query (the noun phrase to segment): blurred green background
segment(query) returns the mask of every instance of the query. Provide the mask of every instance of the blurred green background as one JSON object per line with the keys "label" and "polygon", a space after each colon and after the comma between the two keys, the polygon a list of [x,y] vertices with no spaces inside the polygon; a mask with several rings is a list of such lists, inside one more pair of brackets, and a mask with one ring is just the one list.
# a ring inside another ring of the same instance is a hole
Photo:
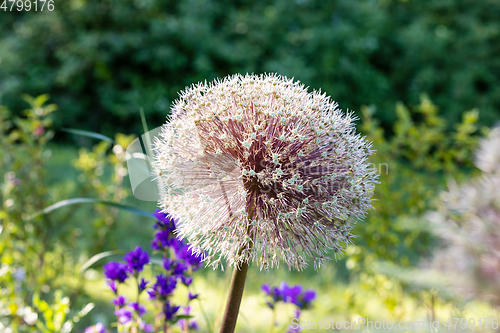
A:
{"label": "blurred green background", "polygon": [[[143,108],[150,129],[163,124],[172,102],[186,85],[235,73],[276,72],[328,93],[345,110],[354,110],[360,118],[357,129],[374,142],[373,164],[379,169],[381,184],[376,187],[374,208],[356,228],[356,245],[349,248],[345,257],[319,271],[289,272],[286,267],[267,273],[251,269],[239,324],[240,332],[268,331],[270,319],[259,287],[263,283],[279,284],[283,280],[319,290],[315,308],[304,313],[304,319],[365,317],[408,320],[431,318],[499,316],[492,306],[474,297],[465,297],[439,284],[424,267],[440,244],[424,214],[440,207],[440,194],[451,179],[461,183],[479,174],[472,161],[479,141],[500,118],[500,3],[496,0],[444,0],[436,1],[346,0],[324,1],[302,0],[248,1],[71,0],[54,2],[54,11],[0,11],[0,180],[2,184],[0,251],[0,324],[20,332],[40,331],[57,332],[57,311],[69,318],[92,301],[97,307],[75,324],[74,333],[98,321],[111,323],[113,311],[102,275],[102,264],[139,245],[149,249],[155,221],[103,205],[83,204],[68,206],[37,217],[37,212],[61,200],[78,197],[97,198],[154,211],[155,203],[141,202],[132,197],[122,149],[143,132],[138,109]],[[205,269],[195,274],[195,285],[202,296],[212,323],[216,322],[226,285],[225,273]],[[65,127],[98,132],[113,139],[113,143],[62,131]],[[88,258],[106,251],[117,251],[115,257],[105,258],[88,267]],[[283,306],[277,318],[285,328],[294,312]],[[34,294],[58,309],[44,316],[44,306],[33,301]],[[39,314],[40,326],[29,325],[27,306]],[[68,297],[72,311],[66,315],[64,298],[58,300],[56,291]],[[27,276],[19,280],[21,266]],[[252,320],[258,313],[262,321]]]}

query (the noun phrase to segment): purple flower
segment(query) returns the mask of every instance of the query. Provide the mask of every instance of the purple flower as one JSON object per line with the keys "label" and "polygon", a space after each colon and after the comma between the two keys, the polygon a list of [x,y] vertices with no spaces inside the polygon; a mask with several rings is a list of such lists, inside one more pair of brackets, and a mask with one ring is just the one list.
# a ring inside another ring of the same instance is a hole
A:
{"label": "purple flower", "polygon": [[282,300],[282,294],[281,290],[277,287],[273,287],[271,293],[271,295],[274,301],[276,302],[280,300]]}
{"label": "purple flower", "polygon": [[147,333],[152,333],[154,330],[153,326],[150,324],[145,323],[147,322],[141,321],[139,325],[139,329]]}
{"label": "purple flower", "polygon": [[178,306],[172,306],[170,302],[168,301],[164,304],[163,308],[163,312],[167,320],[171,320],[175,314],[176,314],[180,307]]}
{"label": "purple flower", "polygon": [[181,279],[182,283],[187,286],[191,285],[191,284],[193,281],[194,280],[190,277],[182,276]]}
{"label": "purple flower", "polygon": [[174,259],[168,258],[164,258],[163,261],[163,266],[165,270],[170,271],[171,271],[171,274],[176,276],[183,275],[184,273],[188,268],[186,265],[181,262],[173,260]]}
{"label": "purple flower", "polygon": [[141,278],[141,281],[138,288],[139,289],[139,293],[141,293],[146,289],[147,285],[150,282],[148,281],[143,278]]}
{"label": "purple flower", "polygon": [[110,262],[104,266],[105,275],[108,279],[122,283],[128,278],[127,269],[127,265],[123,263],[115,262]]}
{"label": "purple flower", "polygon": [[133,310],[141,317],[146,313],[146,309],[145,306],[141,305],[136,302],[132,302],[127,305]]}
{"label": "purple flower", "polygon": [[124,296],[120,295],[112,301],[117,307],[122,307],[126,304],[127,300]]}
{"label": "purple flower", "polygon": [[129,271],[132,272],[141,272],[146,264],[149,263],[149,257],[147,252],[143,250],[140,246],[137,246],[134,250],[125,254],[124,259],[128,264]]}
{"label": "purple flower", "polygon": [[285,302],[291,303],[293,304],[297,304],[298,300],[298,298],[302,292],[302,286],[298,285],[291,287],[285,282],[281,282],[280,288],[281,294]]}
{"label": "purple flower", "polygon": [[176,253],[176,257],[181,260],[182,260],[195,271],[201,266],[201,262],[203,258],[203,255],[195,255],[189,245],[186,244],[182,241],[177,241],[176,243],[172,242],[172,246]]}
{"label": "purple flower", "polygon": [[115,281],[107,281],[107,283],[110,288],[113,292],[114,293],[116,294],[117,292],[117,287]]}
{"label": "purple flower", "polygon": [[311,303],[316,297],[316,292],[311,289],[304,291],[302,285],[289,286],[286,282],[282,282],[279,288],[275,287],[270,287],[270,284],[264,284],[260,287],[266,294],[266,295],[271,297],[271,300],[266,302],[266,305],[273,309],[274,309],[276,302],[282,301],[288,303],[294,304],[301,309],[306,309],[310,307]]}
{"label": "purple flower", "polygon": [[158,229],[165,230],[173,231],[175,228],[176,219],[173,218],[168,216],[169,215],[164,213],[160,210],[156,210],[156,212],[152,214],[153,216],[157,218],[158,221],[156,223],[154,227]]}
{"label": "purple flower", "polygon": [[190,320],[188,328],[191,330],[195,330],[196,331],[200,329],[199,326],[195,320]]}
{"label": "purple flower", "polygon": [[170,295],[174,291],[176,287],[176,277],[172,276],[167,277],[163,275],[158,275],[156,278],[156,282],[153,286],[151,290],[148,291],[149,295],[150,295],[150,299],[163,299]]}
{"label": "purple flower", "polygon": [[313,289],[308,289],[299,296],[295,303],[300,309],[306,309],[310,307],[311,306],[311,302],[316,298],[316,293]]}
{"label": "purple flower", "polygon": [[313,290],[312,289],[308,289],[308,290],[304,292],[303,296],[303,300],[308,303],[312,302],[316,297],[316,292]]}
{"label": "purple flower", "polygon": [[262,290],[267,294],[265,295],[269,295],[271,291],[270,289],[270,285],[268,284],[264,284],[262,285],[261,286],[261,290]]}
{"label": "purple flower", "polygon": [[101,323],[97,323],[96,325],[88,327],[85,329],[85,333],[106,333],[106,330],[103,324]]}
{"label": "purple flower", "polygon": [[171,244],[171,240],[175,238],[172,234],[170,230],[159,230],[155,235],[153,242],[151,244],[151,248],[155,249],[156,250],[160,250],[170,245]]}
{"label": "purple flower", "polygon": [[190,292],[189,291],[188,296],[189,301],[191,301],[195,299],[198,299],[199,295],[197,294],[193,294]]}
{"label": "purple flower", "polygon": [[122,308],[120,309],[115,311],[115,315],[117,316],[118,320],[118,322],[122,324],[126,324],[132,320],[132,316],[133,316],[132,312],[126,308]]}

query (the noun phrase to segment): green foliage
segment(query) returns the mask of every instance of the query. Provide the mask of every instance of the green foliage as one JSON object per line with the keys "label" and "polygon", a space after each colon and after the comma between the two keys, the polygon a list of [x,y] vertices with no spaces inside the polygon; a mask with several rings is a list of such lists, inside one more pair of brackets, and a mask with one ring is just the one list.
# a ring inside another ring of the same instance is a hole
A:
{"label": "green foliage", "polygon": [[[313,0],[236,1],[194,0],[173,1],[147,0],[72,0],[57,3],[53,12],[3,13],[0,25],[0,87],[3,103],[12,107],[18,106],[17,97],[22,93],[38,94],[49,91],[66,116],[57,118],[57,125],[94,130],[100,133],[113,134],[118,130],[129,132],[139,129],[138,109],[143,106],[150,121],[161,123],[168,112],[170,103],[186,85],[238,72],[277,72],[300,80],[314,88],[321,88],[339,102],[341,107],[359,111],[362,105],[375,104],[379,110],[390,110],[397,100],[409,105],[418,104],[419,95],[426,92],[444,111],[443,116],[452,124],[459,121],[462,111],[476,107],[481,111],[481,122],[488,125],[499,119],[500,97],[500,35],[500,3],[495,0],[398,1],[394,0],[331,1]],[[396,118],[392,112],[378,112],[384,128],[388,129]]]}
{"label": "green foliage", "polygon": [[433,200],[450,177],[459,177],[472,168],[472,151],[478,142],[477,129],[478,111],[474,109],[464,113],[462,122],[454,125],[455,130],[448,134],[446,130],[451,124],[445,117],[438,115],[438,108],[423,94],[420,104],[411,110],[400,103],[396,104],[397,119],[394,124],[394,136],[388,139],[384,135],[383,130],[373,116],[374,107],[363,107],[361,129],[373,143],[376,154],[372,156],[372,165],[380,171],[380,184],[376,186],[374,208],[369,214],[366,221],[357,225],[354,234],[359,236],[356,240],[356,245],[348,250],[349,259],[347,263],[348,268],[359,270],[366,264],[376,260],[387,260],[402,266],[415,265],[421,257],[429,254],[432,243],[428,225],[418,219],[422,214],[433,207]]}
{"label": "green foliage", "polygon": [[[120,133],[115,136],[115,141],[104,140],[97,143],[90,152],[85,148],[79,149],[79,158],[72,163],[81,173],[78,179],[83,196],[87,197],[96,198],[102,201],[118,204],[130,194],[128,190],[124,187],[124,177],[128,175],[125,166],[126,148],[135,138],[132,134],[130,137]],[[101,252],[108,240],[109,231],[111,230],[118,215],[119,207],[110,208],[109,206],[95,205],[95,218],[93,225],[93,246],[89,249],[91,253]],[[103,181],[104,170],[112,170],[108,178],[111,182]],[[110,147],[115,143],[112,149],[110,154]]]}
{"label": "green foliage", "polygon": [[[51,194],[46,185],[47,172],[45,164],[50,155],[50,151],[46,149],[46,144],[53,137],[51,114],[58,108],[53,104],[47,105],[48,95],[42,95],[35,98],[24,96],[24,100],[30,105],[23,113],[23,117],[12,117],[8,109],[0,106],[0,170],[3,177],[1,184],[0,233],[0,328],[6,326],[17,332],[50,332],[71,331],[73,321],[64,320],[69,312],[69,298],[61,296],[63,291],[58,289],[68,285],[73,279],[73,260],[66,250],[68,244],[60,240],[64,221],[49,219],[43,214],[30,219],[30,215],[44,208]],[[38,295],[48,299],[55,289],[54,303],[50,304]],[[66,236],[67,241],[72,238]]]}
{"label": "green foliage", "polygon": [[[51,114],[58,108],[53,104],[46,104],[49,95],[42,95],[35,98],[23,96],[29,106],[20,117],[13,115],[5,106],[0,106],[0,173],[2,177],[0,185],[0,328],[7,327],[17,332],[70,332],[76,322],[92,308],[81,295],[84,284],[84,272],[106,254],[96,255],[88,260],[88,255],[100,252],[100,248],[109,247],[108,235],[118,214],[118,209],[150,217],[151,214],[119,203],[128,196],[128,191],[123,188],[123,180],[127,174],[124,164],[126,154],[124,148],[133,140],[133,136],[117,134],[114,140],[106,140],[97,144],[91,152],[81,148],[79,157],[73,163],[81,173],[77,180],[82,184],[77,188],[76,195],[84,195],[88,198],[76,198],[50,204],[61,199],[60,185],[54,186],[49,179],[55,176],[49,173],[55,171],[48,167],[52,152],[46,145],[54,135]],[[94,215],[89,222],[80,214],[76,214],[74,205],[79,203],[97,203]],[[62,295],[70,295],[72,303],[84,308],[78,313],[70,313],[69,308],[70,298]],[[82,238],[82,230],[87,224],[93,229]],[[78,136],[89,132],[71,131]]]}
{"label": "green foliage", "polygon": [[[33,297],[33,305],[42,316],[43,319],[36,320],[35,323],[37,329],[43,333],[68,333],[72,330],[74,323],[79,321],[84,316],[93,309],[94,305],[91,303],[88,304],[72,318],[68,320],[66,319],[70,310],[69,305],[69,297],[63,297],[61,291],[59,290],[55,292],[53,305],[49,305],[46,301],[40,299],[39,295],[35,294]],[[37,317],[33,319],[39,319]]]}

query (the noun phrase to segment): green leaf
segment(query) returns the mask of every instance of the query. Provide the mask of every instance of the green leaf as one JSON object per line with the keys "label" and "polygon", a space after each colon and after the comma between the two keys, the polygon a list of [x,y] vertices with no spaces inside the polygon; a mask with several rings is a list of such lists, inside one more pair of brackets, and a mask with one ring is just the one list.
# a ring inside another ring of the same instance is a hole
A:
{"label": "green leaf", "polygon": [[75,198],[71,199],[63,200],[45,208],[45,209],[35,213],[27,218],[30,220],[36,217],[66,206],[82,203],[99,203],[118,208],[138,215],[147,217],[154,218],[152,213],[128,206],[113,202],[98,199],[90,198]]}
{"label": "green leaf", "polygon": [[95,263],[100,260],[104,258],[108,257],[112,255],[118,254],[121,252],[119,251],[105,251],[107,252],[102,252],[95,255],[85,262],[79,270],[80,274],[84,272]]}
{"label": "green leaf", "polygon": [[83,130],[66,128],[63,128],[62,131],[78,135],[85,136],[113,143],[115,142],[113,139],[101,134],[95,132]]}
{"label": "green leaf", "polygon": [[40,107],[48,101],[50,97],[49,94],[44,94],[37,96],[33,101],[33,105],[36,107]]}
{"label": "green leaf", "polygon": [[191,315],[179,315],[175,317],[179,320],[180,319],[189,319],[194,317]]}

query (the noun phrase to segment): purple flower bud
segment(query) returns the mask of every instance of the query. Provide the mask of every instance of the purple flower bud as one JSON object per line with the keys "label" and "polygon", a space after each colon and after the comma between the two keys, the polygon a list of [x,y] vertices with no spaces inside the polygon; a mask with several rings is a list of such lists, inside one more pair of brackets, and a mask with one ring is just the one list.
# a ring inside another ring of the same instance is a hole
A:
{"label": "purple flower bud", "polygon": [[163,261],[163,266],[165,270],[170,271],[173,267],[175,265],[175,261],[173,259],[169,258],[164,258]]}
{"label": "purple flower bud", "polygon": [[115,311],[115,315],[117,316],[118,322],[122,324],[126,324],[132,320],[133,313],[125,307]]}
{"label": "purple flower bud", "polygon": [[121,308],[122,307],[126,304],[127,300],[124,296],[120,295],[112,301],[116,306]]}
{"label": "purple flower bud", "polygon": [[171,242],[174,237],[171,232],[170,230],[159,230],[155,235],[155,237],[150,247],[156,250],[161,250],[165,248],[166,247],[171,245]]}
{"label": "purple flower bud", "polygon": [[152,333],[154,330],[153,326],[150,324],[145,323],[147,322],[141,321],[139,325],[139,329],[145,332],[146,333]]}
{"label": "purple flower bud", "polygon": [[164,258],[163,261],[163,266],[165,270],[170,271],[172,275],[179,276],[184,274],[184,273],[188,268],[185,264],[179,261],[176,261],[170,258]]}
{"label": "purple flower bud", "polygon": [[298,285],[296,285],[293,287],[288,286],[288,284],[284,282],[282,282],[280,286],[280,291],[284,301],[288,303],[297,304],[299,295],[301,294],[302,290],[302,286]]}
{"label": "purple flower bud", "polygon": [[132,302],[127,305],[133,310],[141,317],[146,313],[146,309],[145,306],[141,305],[136,302]]}
{"label": "purple flower bud", "polygon": [[156,212],[152,214],[158,220],[155,226],[157,229],[173,231],[175,228],[176,219],[172,218],[167,216],[169,215],[164,213],[160,210],[156,210]]}
{"label": "purple flower bud", "polygon": [[168,296],[170,296],[175,289],[177,281],[176,277],[172,276],[167,277],[159,274],[156,278],[157,279],[151,290],[147,291],[150,296],[150,299],[164,299]]}
{"label": "purple flower bud", "polygon": [[163,308],[163,312],[165,316],[166,320],[171,320],[175,314],[176,314],[180,307],[178,306],[172,306],[172,304],[168,301],[164,304]]}
{"label": "purple flower bud", "polygon": [[139,289],[139,293],[142,293],[146,288],[149,282],[150,281],[148,281],[143,278],[141,278],[141,281],[138,288]]}
{"label": "purple flower bud", "polygon": [[187,286],[191,285],[191,284],[193,280],[191,277],[182,276],[181,279],[182,283]]}
{"label": "purple flower bud", "polygon": [[312,302],[316,297],[316,292],[313,290],[311,289],[309,289],[305,291],[303,296],[303,300],[308,303]]}
{"label": "purple flower bud", "polygon": [[198,331],[200,329],[199,326],[195,320],[191,320],[189,324],[189,329],[192,330]]}
{"label": "purple flower bud", "polygon": [[262,290],[267,294],[265,295],[269,295],[271,291],[270,289],[270,285],[268,284],[264,284],[262,285],[261,286],[261,290]]}
{"label": "purple flower bud", "polygon": [[188,296],[189,301],[196,299],[198,299],[199,295],[197,294],[193,294],[190,292],[189,291]]}
{"label": "purple flower bud", "polygon": [[276,302],[282,299],[282,293],[280,289],[276,287],[273,287],[271,293],[271,295],[274,301]]}
{"label": "purple flower bud", "polygon": [[128,268],[130,272],[141,272],[146,264],[149,263],[149,256],[147,252],[143,250],[140,246],[137,246],[134,250],[125,254],[124,259],[128,264]]}
{"label": "purple flower bud", "polygon": [[117,292],[117,287],[115,281],[107,281],[107,283],[110,288],[113,292],[114,293],[116,294]]}
{"label": "purple flower bud", "polygon": [[104,271],[105,275],[108,279],[122,283],[128,278],[127,269],[127,265],[122,263],[116,262],[110,262],[104,266]]}

